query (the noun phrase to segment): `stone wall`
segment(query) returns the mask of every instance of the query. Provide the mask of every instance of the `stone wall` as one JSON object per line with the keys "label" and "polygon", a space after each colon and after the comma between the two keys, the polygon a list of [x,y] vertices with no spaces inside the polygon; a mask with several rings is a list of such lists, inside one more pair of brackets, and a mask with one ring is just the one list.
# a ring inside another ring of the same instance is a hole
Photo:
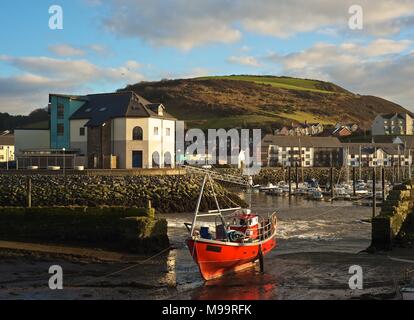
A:
{"label": "stone wall", "polygon": [[[150,199],[153,207],[159,212],[193,212],[200,192],[202,176],[105,176],[101,175],[91,176],[79,175],[61,176],[32,175],[32,206],[87,206],[91,207],[108,206],[145,207]],[[12,206],[19,207],[26,205],[26,182],[27,176],[19,175],[0,175],[0,206]],[[228,191],[216,182],[215,189],[221,207],[233,207],[246,205],[238,196]],[[215,203],[210,188],[207,188],[201,203],[201,210],[215,209]]]}
{"label": "stone wall", "polygon": [[155,219],[153,209],[117,207],[37,207],[33,208],[13,207],[0,207],[0,240],[16,241],[45,242],[94,246],[138,253],[158,252],[169,247],[169,242],[167,230],[167,221],[163,219]]}
{"label": "stone wall", "polygon": [[403,227],[405,222],[411,213],[412,215],[414,199],[414,187],[411,182],[407,182],[398,186],[397,186],[391,191],[382,207],[380,214],[372,220],[372,248],[383,250],[390,250],[395,243],[399,234]]}

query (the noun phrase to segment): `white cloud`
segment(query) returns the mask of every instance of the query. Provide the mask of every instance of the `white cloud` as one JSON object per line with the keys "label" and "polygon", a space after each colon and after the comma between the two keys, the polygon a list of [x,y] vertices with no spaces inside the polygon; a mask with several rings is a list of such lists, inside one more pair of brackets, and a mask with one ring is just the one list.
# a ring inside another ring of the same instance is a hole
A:
{"label": "white cloud", "polygon": [[259,67],[260,65],[260,64],[255,57],[251,56],[232,56],[227,59],[228,62],[234,64],[238,64],[253,67]]}
{"label": "white cloud", "polygon": [[84,50],[77,48],[67,44],[57,44],[59,45],[55,45],[48,47],[49,51],[59,56],[66,57],[80,56],[84,56],[86,53]]}
{"label": "white cloud", "polygon": [[75,46],[67,44],[57,44],[48,47],[48,50],[52,53],[60,57],[75,57],[84,56],[88,53],[94,53],[100,55],[106,56],[110,54],[110,49],[103,45],[97,44],[93,44],[85,46]]}
{"label": "white cloud", "polygon": [[110,87],[112,91],[128,84],[135,83],[144,79],[144,76],[139,72],[140,64],[135,61],[128,61],[123,65],[111,68],[98,66],[86,60],[65,60],[46,57],[15,57],[2,55],[0,58],[0,62],[4,63],[15,68],[18,72],[14,75],[8,76],[0,76],[0,104],[3,111],[14,113],[28,113],[36,107],[43,107],[47,105],[48,94],[52,92],[57,93],[80,94],[90,93],[94,91],[96,86],[105,87]]}
{"label": "white cloud", "polygon": [[285,1],[263,0],[250,1],[244,0],[237,1],[227,0],[189,0],[107,0],[106,5],[110,8],[108,16],[103,19],[103,24],[111,31],[122,36],[139,38],[156,45],[171,46],[187,50],[208,43],[231,43],[239,40],[245,30],[260,34],[284,38],[303,32],[318,32],[334,34],[350,34],[355,37],[368,34],[383,37],[397,33],[408,26],[414,25],[414,1],[400,0],[391,1],[387,0],[358,0],[364,11],[364,30],[356,32],[348,29],[349,7],[355,3],[350,0],[295,0]]}

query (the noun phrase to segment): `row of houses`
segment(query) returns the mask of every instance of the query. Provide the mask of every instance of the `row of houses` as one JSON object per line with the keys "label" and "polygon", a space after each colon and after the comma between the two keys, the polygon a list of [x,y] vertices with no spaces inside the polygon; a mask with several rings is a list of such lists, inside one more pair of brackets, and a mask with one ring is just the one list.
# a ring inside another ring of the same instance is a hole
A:
{"label": "row of houses", "polygon": [[413,137],[396,137],[392,143],[342,143],[335,137],[286,137],[274,135],[266,135],[262,141],[262,152],[261,157],[263,165],[271,167],[282,166],[323,167],[328,167],[332,166],[336,167],[347,166],[359,167],[388,166],[407,166],[412,164],[412,156],[414,153],[414,141]]}
{"label": "row of houses", "polygon": [[373,136],[390,135],[414,135],[414,118],[410,114],[406,113],[391,113],[387,114],[379,114],[373,122],[371,130]]}
{"label": "row of houses", "polygon": [[274,130],[275,135],[292,136],[314,136],[320,134],[324,131],[324,126],[320,123],[309,123],[305,121],[305,123],[300,123],[296,125],[292,124],[291,126],[285,126],[279,129]]}
{"label": "row of houses", "polygon": [[121,169],[175,167],[175,129],[176,119],[168,113],[163,105],[159,103],[152,103],[133,92],[118,92],[114,93],[96,94],[81,96],[50,94],[49,99],[49,121],[43,125],[15,129],[15,145],[17,161],[17,166],[21,168],[31,166],[46,168],[51,166],[70,167],[81,166],[91,169]]}

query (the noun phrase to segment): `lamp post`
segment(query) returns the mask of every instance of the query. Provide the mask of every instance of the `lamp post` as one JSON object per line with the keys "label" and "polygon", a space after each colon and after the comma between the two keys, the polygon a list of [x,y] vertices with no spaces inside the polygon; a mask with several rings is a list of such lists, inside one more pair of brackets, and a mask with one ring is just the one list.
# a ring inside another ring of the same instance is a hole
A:
{"label": "lamp post", "polygon": [[9,146],[7,146],[6,149],[6,170],[9,170]]}
{"label": "lamp post", "polygon": [[63,153],[63,174],[65,177],[65,156],[66,148],[64,148],[62,149]]}
{"label": "lamp post", "polygon": [[100,136],[100,143],[101,159],[101,169],[105,169],[104,166],[104,158],[103,141],[103,132],[104,128],[106,125],[106,123],[104,123],[101,125]]}

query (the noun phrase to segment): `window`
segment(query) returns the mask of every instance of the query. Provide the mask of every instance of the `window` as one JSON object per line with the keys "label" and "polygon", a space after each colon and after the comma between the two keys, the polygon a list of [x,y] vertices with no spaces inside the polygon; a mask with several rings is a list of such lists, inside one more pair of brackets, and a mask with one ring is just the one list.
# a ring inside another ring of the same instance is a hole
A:
{"label": "window", "polygon": [[57,136],[64,136],[64,124],[57,124]]}
{"label": "window", "polygon": [[79,135],[81,136],[85,136],[85,127],[81,127],[79,131]]}
{"label": "window", "polygon": [[159,133],[159,128],[158,127],[154,127],[154,135],[158,135]]}
{"label": "window", "polygon": [[154,152],[152,156],[152,168],[159,168],[160,166],[160,156],[158,152]]}
{"label": "window", "polygon": [[58,103],[57,108],[57,118],[60,119],[64,119],[64,105],[60,103]]}
{"label": "window", "polygon": [[107,110],[107,108],[105,107],[103,107],[98,110],[101,112],[103,112]]}
{"label": "window", "polygon": [[142,141],[143,139],[143,129],[140,127],[135,127],[133,130],[133,140],[135,140]]}
{"label": "window", "polygon": [[166,136],[170,136],[171,134],[171,129],[170,128],[166,128]]}
{"label": "window", "polygon": [[164,155],[164,167],[167,168],[171,168],[172,166],[172,157],[170,152],[166,152]]}

